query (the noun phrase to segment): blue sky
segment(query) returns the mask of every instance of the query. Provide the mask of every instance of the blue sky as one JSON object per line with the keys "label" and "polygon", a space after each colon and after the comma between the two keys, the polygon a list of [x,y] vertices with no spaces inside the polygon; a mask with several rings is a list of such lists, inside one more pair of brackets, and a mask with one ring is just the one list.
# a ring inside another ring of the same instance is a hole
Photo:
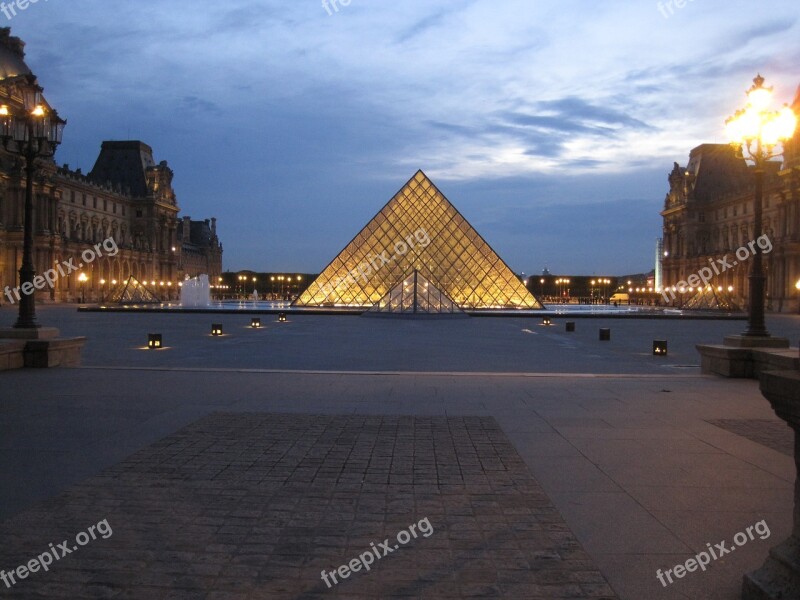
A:
{"label": "blue sky", "polygon": [[409,0],[355,0],[329,15],[320,0],[208,2],[204,0],[40,0],[6,22],[27,44],[27,60],[50,101],[69,122],[57,160],[89,172],[104,139],[142,139],[175,170],[175,186],[183,212],[197,219],[217,216],[228,269],[318,272],[420,167],[516,271],[623,275],[651,269],[669,171],[675,161],[686,163],[690,149],[704,142],[724,142],[723,120],[743,104],[744,92],[757,72],[764,74],[781,101],[791,101],[800,82],[800,28],[796,1],[778,0],[763,5],[736,0],[688,0],[683,8],[651,1]]}

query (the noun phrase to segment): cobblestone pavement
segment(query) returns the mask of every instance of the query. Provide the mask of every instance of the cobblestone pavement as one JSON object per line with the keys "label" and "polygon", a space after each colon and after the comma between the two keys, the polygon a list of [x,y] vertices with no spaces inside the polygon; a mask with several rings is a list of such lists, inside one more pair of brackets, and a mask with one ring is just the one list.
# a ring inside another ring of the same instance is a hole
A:
{"label": "cobblestone pavement", "polygon": [[706,422],[743,437],[789,456],[794,456],[794,432],[787,424],[781,421],[754,419],[722,419],[718,420],[710,420]]}
{"label": "cobblestone pavement", "polygon": [[[0,596],[12,598],[222,599],[321,598],[551,598],[612,599],[615,595],[492,417],[410,417],[287,415],[259,413],[217,413],[201,419],[50,500],[41,503],[0,525],[0,565],[8,572],[66,540],[76,549],[43,572],[32,573],[9,589],[0,582]],[[386,540],[394,550],[330,588],[321,579],[321,570],[331,572]],[[76,535],[105,518],[114,534],[77,548]],[[427,533],[398,545],[398,534],[414,524]],[[421,526],[426,518],[433,531]]]}

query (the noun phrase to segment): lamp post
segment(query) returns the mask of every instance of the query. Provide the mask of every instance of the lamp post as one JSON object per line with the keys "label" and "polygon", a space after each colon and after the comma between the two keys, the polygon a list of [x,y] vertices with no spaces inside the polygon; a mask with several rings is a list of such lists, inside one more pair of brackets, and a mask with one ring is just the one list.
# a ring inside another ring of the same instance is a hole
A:
{"label": "lamp post", "polygon": [[52,158],[61,140],[66,122],[58,117],[57,112],[44,106],[41,94],[43,90],[37,83],[34,75],[29,75],[17,86],[22,98],[22,110],[16,110],[5,104],[0,106],[0,139],[5,150],[22,157],[25,162],[26,183],[24,209],[23,258],[19,272],[20,288],[23,292],[20,300],[18,319],[14,326],[15,329],[36,329],[40,327],[36,320],[34,288],[35,269],[33,261],[33,183],[37,158]]}
{"label": "lamp post", "polygon": [[89,280],[86,274],[82,272],[79,276],[78,280],[80,284],[81,296],[81,303],[85,303],[85,283]]}
{"label": "lamp post", "polygon": [[[748,101],[744,109],[740,109],[726,121],[727,132],[738,155],[754,164],[755,191],[753,237],[757,240],[762,234],[762,208],[765,165],[771,159],[783,153],[776,151],[776,147],[792,137],[797,124],[797,117],[787,104],[779,111],[770,110],[773,88],[764,87],[764,78],[759,75],[753,81],[753,85],[747,92]],[[742,336],[749,338],[766,338],[771,337],[765,325],[765,278],[763,272],[762,249],[756,245],[751,261],[751,270],[749,278],[750,299],[748,313],[748,326]]]}
{"label": "lamp post", "polygon": [[[795,285],[795,287],[800,293],[800,280],[798,280]],[[800,304],[798,310],[800,313]]]}

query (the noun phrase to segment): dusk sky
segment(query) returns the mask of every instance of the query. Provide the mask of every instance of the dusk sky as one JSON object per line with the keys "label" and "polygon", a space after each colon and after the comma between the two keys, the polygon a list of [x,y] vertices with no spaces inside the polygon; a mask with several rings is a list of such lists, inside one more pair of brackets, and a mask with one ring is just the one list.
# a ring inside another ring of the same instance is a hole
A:
{"label": "dusk sky", "polygon": [[89,172],[103,140],[140,139],[153,147],[157,161],[167,160],[175,172],[174,184],[183,213],[196,219],[218,217],[226,270],[319,272],[420,167],[515,271],[619,275],[651,270],[668,175],[675,160],[685,165],[691,148],[705,142],[724,142],[724,119],[744,104],[744,91],[761,71],[781,102],[792,101],[800,79],[800,31],[796,1],[688,0],[683,7],[654,1],[408,0],[388,2],[358,0],[326,10],[320,0],[266,1],[40,0],[9,20],[0,12],[0,20],[26,42],[27,62],[45,88],[46,98],[69,122],[56,161]]}

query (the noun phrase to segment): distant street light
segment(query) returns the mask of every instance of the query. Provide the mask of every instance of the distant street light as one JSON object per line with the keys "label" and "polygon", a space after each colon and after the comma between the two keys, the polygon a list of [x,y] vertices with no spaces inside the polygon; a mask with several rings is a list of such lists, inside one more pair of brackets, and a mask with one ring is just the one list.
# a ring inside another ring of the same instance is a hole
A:
{"label": "distant street light", "polygon": [[83,272],[79,274],[78,280],[80,284],[81,296],[81,303],[85,303],[85,285],[88,280],[88,276]]}
{"label": "distant street light", "polygon": [[[797,117],[787,104],[779,111],[770,110],[773,88],[767,88],[763,86],[765,79],[758,74],[747,94],[748,102],[744,109],[740,109],[726,121],[727,132],[733,146],[739,156],[754,163],[755,189],[753,239],[758,239],[762,235],[763,223],[763,190],[765,166],[768,161],[783,153],[776,150],[777,145],[790,139],[797,126]],[[761,247],[755,247],[751,267],[749,293],[750,297],[747,329],[742,335],[748,337],[770,337],[765,322],[765,277],[763,273],[762,252]]]}

